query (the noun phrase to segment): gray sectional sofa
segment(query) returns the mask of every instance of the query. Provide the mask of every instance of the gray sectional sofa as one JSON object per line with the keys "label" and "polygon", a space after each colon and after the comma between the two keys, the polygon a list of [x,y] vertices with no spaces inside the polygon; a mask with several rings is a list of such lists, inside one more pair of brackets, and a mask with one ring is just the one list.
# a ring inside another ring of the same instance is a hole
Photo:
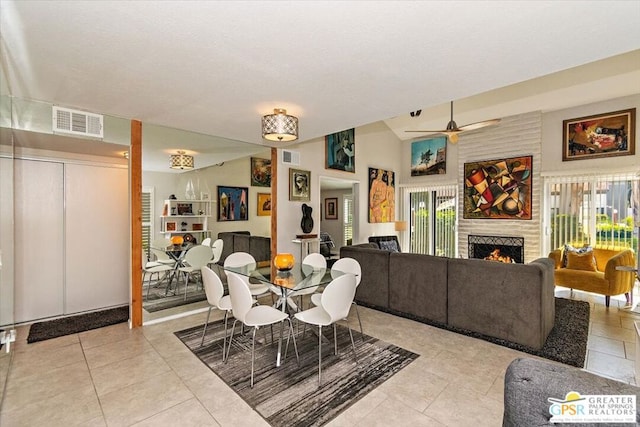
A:
{"label": "gray sectional sofa", "polygon": [[555,317],[554,282],[554,264],[549,258],[541,258],[526,264],[510,264],[474,259],[455,259],[425,255],[381,250],[373,243],[341,247],[340,257],[354,257],[362,266],[362,279],[355,298],[358,303],[409,318],[461,329],[509,341],[535,349],[541,349],[553,326]]}

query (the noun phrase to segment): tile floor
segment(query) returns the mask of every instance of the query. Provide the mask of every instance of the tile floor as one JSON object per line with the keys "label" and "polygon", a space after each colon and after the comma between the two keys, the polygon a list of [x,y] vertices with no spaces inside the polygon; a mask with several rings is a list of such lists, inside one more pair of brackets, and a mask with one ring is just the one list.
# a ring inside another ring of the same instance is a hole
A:
{"label": "tile floor", "polygon": [[[189,351],[171,332],[203,323],[207,313],[203,312],[133,330],[122,324],[33,344],[26,344],[27,327],[20,327],[0,415],[0,425],[5,426],[206,426],[267,426],[266,422]],[[506,348],[362,307],[360,312],[366,333],[419,353],[421,357],[334,419],[328,426],[501,426],[503,407],[503,383],[505,369],[514,358],[528,355]],[[635,384],[634,373],[635,343],[632,321],[640,319],[640,315],[624,309],[624,300],[612,299],[610,309],[604,308],[604,299],[594,295],[557,288],[556,295],[590,301],[592,311],[586,365],[587,370]],[[460,406],[460,396],[464,396],[464,407]]]}

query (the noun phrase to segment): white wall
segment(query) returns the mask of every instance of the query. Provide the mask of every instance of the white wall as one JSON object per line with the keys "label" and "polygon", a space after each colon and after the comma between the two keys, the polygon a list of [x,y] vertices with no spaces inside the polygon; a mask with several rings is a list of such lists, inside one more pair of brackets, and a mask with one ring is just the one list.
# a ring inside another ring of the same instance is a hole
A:
{"label": "white wall", "polygon": [[[286,148],[300,153],[300,165],[292,168],[311,171],[311,200],[305,203],[313,208],[314,227],[311,233],[318,234],[320,227],[320,210],[321,198],[319,176],[349,179],[359,182],[359,191],[354,196],[354,203],[359,205],[356,212],[358,227],[354,231],[353,244],[366,242],[370,235],[395,234],[393,223],[372,224],[368,223],[367,201],[368,197],[368,167],[380,168],[397,172],[401,166],[401,145],[399,139],[381,122],[356,128],[355,133],[356,152],[355,157],[356,173],[325,169],[325,138],[319,138]],[[302,215],[301,207],[304,202],[293,202],[288,200],[289,188],[289,165],[281,164],[281,149],[279,153],[278,178],[278,252],[300,253],[300,247],[291,241],[296,235],[302,233],[300,226]],[[396,203],[396,217],[398,207]]]}

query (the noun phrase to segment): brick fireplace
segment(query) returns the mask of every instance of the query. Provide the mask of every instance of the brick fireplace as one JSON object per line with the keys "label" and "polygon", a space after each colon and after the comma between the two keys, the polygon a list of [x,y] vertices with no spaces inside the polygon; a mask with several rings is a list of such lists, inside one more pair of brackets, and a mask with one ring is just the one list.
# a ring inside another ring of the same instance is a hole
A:
{"label": "brick fireplace", "polygon": [[507,262],[524,263],[524,237],[498,236],[490,236],[468,235],[468,258],[489,259],[498,261]]}

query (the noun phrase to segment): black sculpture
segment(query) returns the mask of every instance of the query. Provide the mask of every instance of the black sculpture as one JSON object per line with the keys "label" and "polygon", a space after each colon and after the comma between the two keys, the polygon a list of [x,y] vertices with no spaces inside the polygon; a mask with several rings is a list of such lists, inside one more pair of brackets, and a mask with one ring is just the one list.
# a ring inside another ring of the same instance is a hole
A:
{"label": "black sculpture", "polygon": [[303,204],[302,207],[302,211],[303,215],[301,223],[301,227],[303,232],[308,234],[312,231],[314,223],[312,218],[311,215],[312,211],[312,207],[308,206],[307,204]]}

